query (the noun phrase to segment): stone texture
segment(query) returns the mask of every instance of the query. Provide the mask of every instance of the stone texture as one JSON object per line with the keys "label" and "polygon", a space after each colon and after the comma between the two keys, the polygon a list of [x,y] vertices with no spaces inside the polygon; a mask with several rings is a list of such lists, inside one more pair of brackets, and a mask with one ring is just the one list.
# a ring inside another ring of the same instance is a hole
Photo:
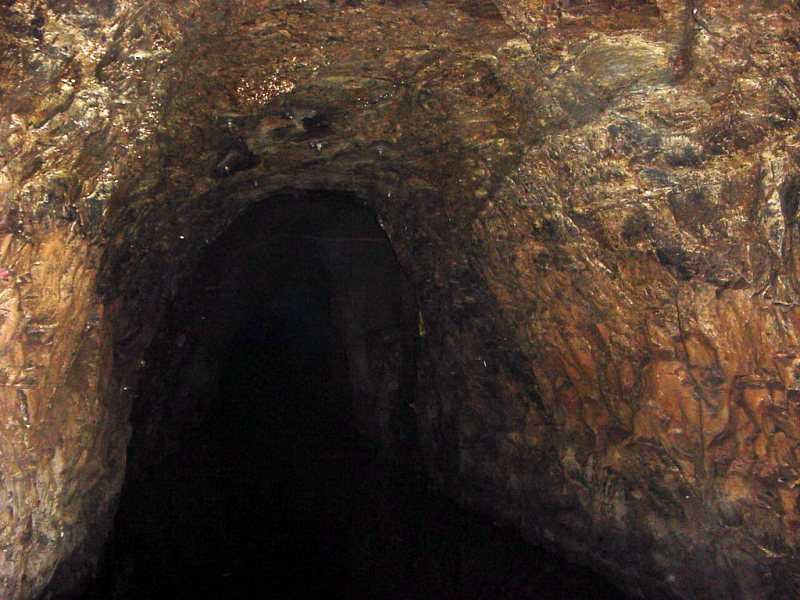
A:
{"label": "stone texture", "polygon": [[124,471],[130,407],[142,356],[158,328],[166,305],[208,244],[249,204],[286,189],[336,189],[357,193],[378,215],[415,287],[426,327],[419,376],[418,418],[429,469],[445,490],[521,528],[530,538],[605,569],[632,593],[654,598],[795,598],[798,594],[800,332],[797,219],[800,185],[797,138],[799,5],[790,0],[504,0],[479,2],[224,0],[23,2],[0,1],[0,303],[0,395],[0,520],[0,597],[34,598],[52,579],[65,590],[91,566],[109,522]]}

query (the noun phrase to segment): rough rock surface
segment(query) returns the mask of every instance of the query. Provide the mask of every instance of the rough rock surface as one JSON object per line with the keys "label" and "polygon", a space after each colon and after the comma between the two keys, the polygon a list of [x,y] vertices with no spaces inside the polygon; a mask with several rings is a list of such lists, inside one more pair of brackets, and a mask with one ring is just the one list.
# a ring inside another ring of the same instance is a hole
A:
{"label": "rough rock surface", "polygon": [[794,0],[501,0],[495,4],[452,0],[147,0],[1,1],[0,6],[0,341],[0,597],[35,598],[57,572],[56,587],[67,589],[90,569],[110,520],[124,471],[130,407],[140,361],[183,277],[209,243],[249,204],[287,189],[344,190],[358,194],[378,215],[414,285],[426,326],[419,376],[418,418],[429,470],[450,493],[520,527],[532,539],[607,570],[628,591],[652,598],[796,598],[800,592],[800,413],[800,233],[800,148],[798,144],[800,5]]}

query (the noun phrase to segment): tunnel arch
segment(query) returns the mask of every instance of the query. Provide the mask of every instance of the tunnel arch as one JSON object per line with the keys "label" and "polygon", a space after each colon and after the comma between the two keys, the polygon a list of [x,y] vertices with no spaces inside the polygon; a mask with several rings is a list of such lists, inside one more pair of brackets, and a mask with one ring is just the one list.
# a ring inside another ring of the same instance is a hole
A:
{"label": "tunnel arch", "polygon": [[503,529],[482,514],[457,507],[450,498],[432,493],[418,427],[419,352],[429,331],[423,321],[413,286],[372,208],[351,192],[318,190],[286,192],[269,196],[246,211],[206,248],[196,267],[186,275],[139,367],[125,477],[115,522],[94,580],[75,586],[76,565],[65,562],[44,597],[116,600],[150,597],[192,598],[255,597],[269,589],[293,589],[297,597],[537,597],[543,593],[565,599],[583,592],[599,599],[621,598],[603,579],[527,544],[515,530]]}

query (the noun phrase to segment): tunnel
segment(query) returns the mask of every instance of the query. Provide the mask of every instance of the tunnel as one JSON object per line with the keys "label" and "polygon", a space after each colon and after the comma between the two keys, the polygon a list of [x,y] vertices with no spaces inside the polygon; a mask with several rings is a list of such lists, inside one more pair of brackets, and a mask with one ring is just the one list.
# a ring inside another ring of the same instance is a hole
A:
{"label": "tunnel", "polygon": [[261,597],[434,598],[614,597],[603,576],[630,596],[649,600],[800,599],[800,1],[790,0],[0,0],[0,599]]}
{"label": "tunnel", "polygon": [[432,487],[424,472],[416,422],[417,356],[427,334],[414,291],[374,213],[357,196],[343,191],[290,192],[258,202],[209,245],[194,270],[187,275],[142,363],[132,414],[126,478],[113,527],[93,582],[76,597],[88,599],[193,598],[541,598],[543,593],[556,598],[623,598],[600,575],[565,562],[523,541],[515,531],[456,505]]}

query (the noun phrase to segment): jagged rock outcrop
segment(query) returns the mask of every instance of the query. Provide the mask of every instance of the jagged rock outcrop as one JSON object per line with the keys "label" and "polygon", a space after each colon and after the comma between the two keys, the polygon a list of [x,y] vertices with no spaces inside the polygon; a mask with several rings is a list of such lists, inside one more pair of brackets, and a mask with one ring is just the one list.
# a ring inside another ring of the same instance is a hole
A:
{"label": "jagged rock outcrop", "polygon": [[602,567],[631,592],[653,598],[796,598],[798,591],[800,332],[797,217],[800,189],[798,136],[800,7],[794,0],[502,0],[487,2],[197,0],[181,1],[0,1],[0,341],[0,597],[34,598],[52,579],[65,590],[91,568],[110,521],[124,471],[130,409],[142,358],[168,303],[202,252],[247,206],[284,190],[343,190],[357,194],[377,213],[417,291],[427,335],[423,338],[417,410],[429,470],[452,494],[520,527],[532,539]]}

